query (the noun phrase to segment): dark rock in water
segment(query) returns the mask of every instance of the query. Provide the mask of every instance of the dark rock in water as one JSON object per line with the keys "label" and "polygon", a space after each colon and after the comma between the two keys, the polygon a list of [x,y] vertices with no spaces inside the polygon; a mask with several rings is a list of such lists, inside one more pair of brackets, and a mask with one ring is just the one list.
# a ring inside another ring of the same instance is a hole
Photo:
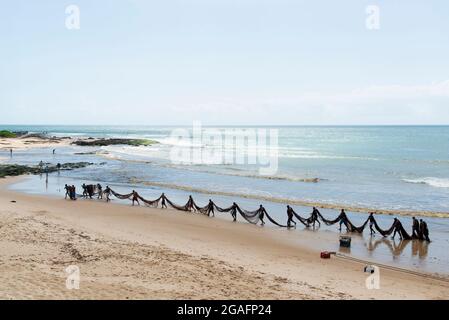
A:
{"label": "dark rock in water", "polygon": [[93,151],[91,152],[77,152],[73,154],[75,155],[94,155],[98,152],[97,151]]}
{"label": "dark rock in water", "polygon": [[13,132],[16,136],[17,137],[21,137],[26,135],[30,133],[27,131],[13,131]]}
{"label": "dark rock in water", "polygon": [[[74,163],[65,163],[61,165],[61,169],[64,170],[70,170],[82,168],[86,167],[90,165],[92,165],[95,163],[85,162],[78,162]],[[56,170],[57,172],[57,168],[55,165]]]}
{"label": "dark rock in water", "polygon": [[115,138],[111,138],[109,139],[97,139],[79,140],[72,142],[72,144],[80,146],[99,146],[120,145],[143,146],[148,146],[159,143],[157,141],[145,139],[133,139]]}
{"label": "dark rock in water", "polygon": [[[13,164],[0,164],[0,178],[3,178],[7,176],[18,176],[28,174],[41,174],[46,172],[50,173],[59,171],[57,165],[48,166],[48,169],[44,168],[41,168],[37,166],[29,166]],[[61,165],[60,170],[71,170],[83,168],[95,164],[88,162],[79,162],[75,163],[65,163]]]}

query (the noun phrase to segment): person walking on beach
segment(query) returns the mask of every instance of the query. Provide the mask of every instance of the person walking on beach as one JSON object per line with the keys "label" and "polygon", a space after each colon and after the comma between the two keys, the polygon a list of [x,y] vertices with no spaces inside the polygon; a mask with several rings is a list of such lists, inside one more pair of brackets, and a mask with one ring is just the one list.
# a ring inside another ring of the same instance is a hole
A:
{"label": "person walking on beach", "polygon": [[64,188],[66,192],[65,195],[65,199],[67,199],[68,195],[70,198],[70,188],[66,183]]}
{"label": "person walking on beach", "polygon": [[296,223],[293,219],[293,210],[288,204],[287,207],[287,215],[288,219],[287,224],[288,228],[291,228],[292,226],[292,224],[293,222],[296,229]]}
{"label": "person walking on beach", "polygon": [[77,200],[76,197],[76,189],[75,185],[72,185],[71,188],[71,200]]}
{"label": "person walking on beach", "polygon": [[413,217],[412,220],[413,221],[412,226],[412,238],[415,239],[420,239],[422,238],[422,234],[420,228],[420,224],[416,217]]}
{"label": "person walking on beach", "polygon": [[212,200],[210,198],[209,201],[207,211],[208,216],[210,217],[211,213],[213,217],[215,216],[214,209],[214,204]]}
{"label": "person walking on beach", "polygon": [[10,156],[12,159],[13,154],[13,150],[11,147],[10,152]]}
{"label": "person walking on beach", "polygon": [[343,223],[346,227],[346,231],[349,232],[348,223],[347,225],[348,219],[346,213],[344,209],[341,209],[340,217],[339,230],[341,232]]}
{"label": "person walking on beach", "polygon": [[420,222],[420,230],[424,239],[428,242],[431,242],[429,236],[429,232],[427,224],[424,220],[421,219]]}
{"label": "person walking on beach", "polygon": [[57,163],[57,167],[56,165],[58,172],[59,174],[61,169],[61,164],[59,163]]}
{"label": "person walking on beach", "polygon": [[97,186],[98,195],[97,199],[102,199],[103,197],[103,193],[101,184],[98,183]]}
{"label": "person walking on beach", "polygon": [[372,236],[376,233],[374,229],[374,221],[375,223],[374,217],[374,213],[370,213],[369,217],[369,221],[370,235]]}
{"label": "person walking on beach", "polygon": [[164,193],[162,193],[161,198],[162,202],[161,203],[161,207],[162,209],[166,209],[167,208],[166,201],[166,197]]}
{"label": "person walking on beach", "polygon": [[110,200],[110,194],[111,190],[108,185],[107,187],[106,185],[106,187],[103,193],[106,197],[106,202],[109,202]]}
{"label": "person walking on beach", "polygon": [[313,229],[315,229],[315,224],[317,221],[320,228],[321,226],[321,222],[320,224],[319,217],[318,219],[320,213],[316,207],[313,207],[312,215],[311,217],[313,225]]}
{"label": "person walking on beach", "polygon": [[132,192],[132,206],[134,206],[134,204],[136,201],[139,206],[140,206],[140,204],[138,198],[138,194],[134,189]]}
{"label": "person walking on beach", "polygon": [[38,164],[40,172],[42,173],[44,164],[42,160],[39,162],[39,166]]}
{"label": "person walking on beach", "polygon": [[394,224],[393,222],[394,227],[394,231],[392,239],[394,240],[397,233],[398,235],[399,233],[400,240],[404,239],[402,237],[401,231],[402,227],[402,223],[396,218],[394,218]]}
{"label": "person walking on beach", "polygon": [[195,212],[194,203],[194,201],[191,195],[189,195],[189,198],[187,203],[187,207],[188,211],[193,212],[191,211]]}
{"label": "person walking on beach", "polygon": [[261,205],[260,204],[259,213],[259,218],[261,222],[261,226],[264,226],[265,225],[264,218],[266,212],[264,207]]}
{"label": "person walking on beach", "polygon": [[88,194],[87,190],[87,186],[83,183],[82,185],[83,191],[83,197],[87,199]]}
{"label": "person walking on beach", "polygon": [[233,222],[236,222],[237,218],[237,205],[234,201],[232,207],[232,208],[230,212],[231,212],[231,215],[233,219]]}
{"label": "person walking on beach", "polygon": [[54,154],[52,155],[55,155],[56,149],[53,149],[52,153]]}

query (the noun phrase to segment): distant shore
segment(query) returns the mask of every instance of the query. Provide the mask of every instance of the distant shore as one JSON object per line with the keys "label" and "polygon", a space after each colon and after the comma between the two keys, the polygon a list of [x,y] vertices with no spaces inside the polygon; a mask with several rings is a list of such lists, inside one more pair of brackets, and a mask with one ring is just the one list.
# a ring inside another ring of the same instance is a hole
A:
{"label": "distant shore", "polygon": [[[0,271],[0,299],[163,299],[412,299],[448,299],[449,285],[447,281],[434,279],[425,274],[420,275],[386,268],[381,270],[381,290],[369,290],[364,286],[367,274],[363,273],[364,263],[335,257],[330,260],[320,260],[319,252],[293,243],[298,234],[231,222],[168,210],[123,206],[94,201],[68,201],[57,198],[22,194],[8,190],[7,186],[21,178],[0,179],[0,241],[2,248]],[[65,290],[65,267],[76,264],[81,270],[81,290]],[[313,233],[304,232],[301,242],[318,241]]]}
{"label": "distant shore", "polygon": [[109,139],[99,138],[93,138],[87,137],[81,138],[48,136],[45,134],[23,134],[16,137],[0,137],[0,149],[7,150],[25,150],[33,148],[40,148],[44,147],[53,148],[70,145],[85,146],[99,146],[120,145],[143,146],[149,146],[157,143],[155,140],[143,139],[107,138]]}
{"label": "distant shore", "polygon": [[46,147],[53,148],[69,145],[74,139],[67,137],[60,138],[46,137],[42,135],[33,135],[31,136],[25,136],[9,138],[0,137],[0,148],[8,152],[11,148],[13,151],[20,150],[26,150],[34,148],[44,148]]}

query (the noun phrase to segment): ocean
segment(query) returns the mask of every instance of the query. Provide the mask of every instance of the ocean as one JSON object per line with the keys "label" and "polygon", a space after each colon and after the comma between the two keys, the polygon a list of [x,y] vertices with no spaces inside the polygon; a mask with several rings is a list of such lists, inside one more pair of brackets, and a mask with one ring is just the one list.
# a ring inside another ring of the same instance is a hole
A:
{"label": "ocean", "polygon": [[[192,188],[271,198],[289,199],[307,202],[332,204],[364,208],[440,212],[449,212],[449,126],[397,126],[299,127],[270,127],[278,130],[279,161],[277,174],[262,177],[254,165],[240,165],[229,163],[221,165],[200,164],[190,165],[171,164],[170,151],[178,142],[170,136],[175,127],[81,126],[0,126],[0,127],[19,131],[48,132],[52,135],[63,136],[109,137],[131,137],[157,140],[160,144],[150,147],[112,146],[95,148],[102,160],[111,162],[111,166],[103,167],[101,181],[125,183],[131,181],[143,184],[164,183],[175,188]],[[59,150],[58,154],[71,152],[70,148],[66,150]],[[120,176],[115,174],[120,163]],[[203,148],[214,148],[213,144]]]}
{"label": "ocean", "polygon": [[[44,132],[57,136],[88,137],[118,137],[151,139],[160,143],[150,146],[58,147],[54,156],[47,148],[15,152],[11,160],[8,150],[0,151],[2,162],[36,164],[40,161],[55,163],[86,161],[93,162],[97,165],[78,170],[63,172],[50,180],[44,191],[42,177],[31,178],[32,183],[21,183],[16,188],[28,192],[60,194],[64,183],[98,182],[124,192],[135,189],[147,198],[156,198],[163,192],[180,204],[184,204],[190,193],[202,204],[212,197],[219,205],[226,206],[235,201],[246,209],[253,210],[261,203],[278,219],[285,223],[285,205],[290,202],[301,215],[307,215],[312,210],[305,204],[314,204],[328,206],[322,212],[329,217],[337,216],[339,207],[349,208],[349,215],[357,224],[366,218],[366,212],[388,210],[420,212],[426,212],[430,215],[440,213],[449,215],[449,126],[302,126],[246,128],[276,130],[278,137],[277,149],[278,159],[276,172],[264,176],[260,175],[259,166],[254,164],[226,162],[221,164],[187,164],[173,163],[171,151],[175,148],[201,150],[205,152],[218,149],[219,145],[213,141],[199,142],[193,139],[180,141],[172,136],[173,130],[190,127],[138,126],[0,126],[0,130],[5,129],[17,131]],[[436,239],[425,251],[426,260],[420,251],[413,247],[404,257],[404,248],[396,255],[392,249],[377,252],[384,262],[398,263],[400,255],[407,266],[411,264],[421,269],[448,274],[449,257],[446,251],[449,241],[449,225],[446,218],[427,218],[432,236]],[[386,216],[381,219],[384,227],[391,226],[392,216]],[[410,217],[400,217],[407,230],[411,229]],[[360,239],[360,245],[365,251],[372,239]],[[232,127],[214,127],[221,132]],[[362,257],[367,257],[361,250],[354,249]],[[234,152],[250,152],[247,147]]]}

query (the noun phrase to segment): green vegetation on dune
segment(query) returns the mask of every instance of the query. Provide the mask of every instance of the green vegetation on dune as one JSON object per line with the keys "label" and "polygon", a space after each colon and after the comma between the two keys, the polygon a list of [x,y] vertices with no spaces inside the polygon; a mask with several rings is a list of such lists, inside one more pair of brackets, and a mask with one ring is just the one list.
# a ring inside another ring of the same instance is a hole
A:
{"label": "green vegetation on dune", "polygon": [[14,133],[10,131],[6,130],[1,130],[0,133],[0,138],[14,138],[18,136]]}

